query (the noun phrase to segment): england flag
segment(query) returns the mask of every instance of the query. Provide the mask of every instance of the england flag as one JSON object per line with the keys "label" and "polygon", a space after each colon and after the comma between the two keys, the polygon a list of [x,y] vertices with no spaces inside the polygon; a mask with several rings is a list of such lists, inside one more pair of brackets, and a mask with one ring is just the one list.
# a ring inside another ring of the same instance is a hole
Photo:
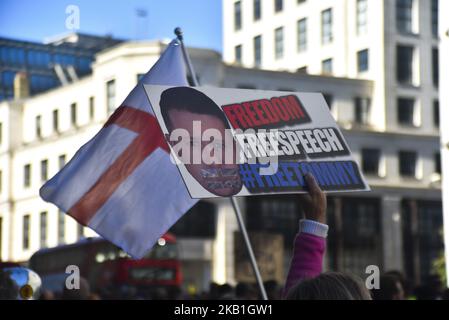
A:
{"label": "england flag", "polygon": [[111,116],[104,126],[92,139],[79,149],[69,163],[40,189],[40,195],[44,200],[54,204],[82,224],[89,227],[136,258],[141,258],[148,252],[159,238],[187,211],[198,201],[191,198],[176,166],[170,159],[169,149],[144,91],[143,84],[182,86],[187,85],[185,67],[182,57],[181,45],[177,40],[173,40],[157,62],[131,92],[122,104]]}

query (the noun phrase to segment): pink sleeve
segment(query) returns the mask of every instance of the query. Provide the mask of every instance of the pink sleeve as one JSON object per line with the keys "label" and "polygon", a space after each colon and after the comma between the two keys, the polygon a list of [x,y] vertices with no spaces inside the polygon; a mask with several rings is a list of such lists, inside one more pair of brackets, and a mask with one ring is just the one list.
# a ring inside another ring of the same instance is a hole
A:
{"label": "pink sleeve", "polygon": [[326,240],[327,239],[306,233],[299,233],[296,237],[294,245],[294,250],[285,286],[283,292],[283,296],[285,297],[290,289],[302,279],[318,276],[322,272],[323,260],[326,247]]}

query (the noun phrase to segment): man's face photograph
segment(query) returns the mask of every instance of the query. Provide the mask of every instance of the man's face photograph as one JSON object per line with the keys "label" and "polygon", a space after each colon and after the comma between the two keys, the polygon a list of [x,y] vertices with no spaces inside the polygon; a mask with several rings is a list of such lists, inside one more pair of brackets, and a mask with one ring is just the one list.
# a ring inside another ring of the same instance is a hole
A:
{"label": "man's face photograph", "polygon": [[[211,113],[196,113],[180,105],[179,107],[173,106],[167,111],[166,122],[166,126],[169,132],[167,139],[172,146],[178,143],[186,144],[181,149],[189,149],[188,156],[178,154],[183,160],[186,169],[197,182],[205,189],[209,192],[217,196],[226,197],[232,196],[240,192],[242,188],[242,182],[239,173],[239,167],[235,160],[236,156],[236,145],[231,133],[227,124],[223,118]],[[181,142],[175,141],[171,141],[170,136],[174,129],[185,130],[188,134],[189,139],[185,139]],[[214,132],[209,129],[213,129],[217,134],[210,139],[204,139],[204,135],[205,131]],[[230,163],[226,160],[230,153],[234,160]],[[225,141],[232,141],[232,144],[225,144]],[[210,105],[210,109],[219,107]],[[204,157],[209,157],[206,162]],[[182,99],[178,103],[183,104]]]}
{"label": "man's face photograph", "polygon": [[[235,143],[233,143],[232,150],[227,150],[225,144],[225,135],[231,135],[222,120],[212,115],[192,113],[188,111],[172,109],[169,113],[170,121],[173,128],[184,129],[189,133],[189,142],[190,158],[185,166],[187,170],[203,188],[215,195],[223,197],[229,197],[239,193],[242,188],[242,182],[239,175],[239,166],[235,163],[225,164],[226,154],[230,152],[234,155],[236,150]],[[222,139],[217,141],[215,139],[208,141],[202,141],[203,133],[209,129],[214,129],[219,131]],[[205,147],[210,144],[214,144],[211,153],[207,153],[212,159],[213,164],[206,164],[203,158]],[[201,136],[194,136],[194,121],[198,121],[201,126]],[[201,155],[201,163],[194,163],[194,154]],[[234,141],[232,137],[230,141]]]}

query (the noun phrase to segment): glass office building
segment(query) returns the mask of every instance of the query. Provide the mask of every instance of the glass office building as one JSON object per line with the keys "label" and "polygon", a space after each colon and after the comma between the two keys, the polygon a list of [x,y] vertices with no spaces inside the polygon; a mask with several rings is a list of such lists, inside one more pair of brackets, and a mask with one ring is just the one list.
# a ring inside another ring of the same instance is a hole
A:
{"label": "glass office building", "polygon": [[104,49],[115,45],[121,42],[121,40],[105,37],[94,36],[75,33],[61,36],[50,39],[44,43],[37,43],[5,38],[0,38],[0,101],[12,99],[14,95],[13,85],[15,76],[17,72],[26,72],[28,76],[30,93],[32,95],[39,93],[58,86],[66,82],[71,82],[74,77],[79,78],[91,73],[91,64],[96,53]]}

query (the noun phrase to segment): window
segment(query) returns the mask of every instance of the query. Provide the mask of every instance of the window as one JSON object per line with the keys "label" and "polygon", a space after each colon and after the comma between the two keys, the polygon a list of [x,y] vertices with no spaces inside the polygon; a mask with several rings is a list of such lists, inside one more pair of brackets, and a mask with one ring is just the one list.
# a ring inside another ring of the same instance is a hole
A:
{"label": "window", "polygon": [[70,107],[71,119],[71,124],[74,126],[78,125],[77,124],[77,107],[76,103],[72,103]]}
{"label": "window", "polygon": [[369,67],[369,52],[366,48],[365,50],[359,51],[357,54],[357,60],[358,68],[358,72],[364,72],[368,71]]}
{"label": "window", "polygon": [[439,85],[439,52],[438,48],[433,48],[432,51],[432,73],[433,83],[435,87],[438,87]]}
{"label": "window", "polygon": [[412,33],[413,23],[412,24],[413,12],[413,0],[396,0],[396,16],[397,28],[399,32],[406,33]]}
{"label": "window", "polygon": [[37,138],[41,138],[42,136],[42,124],[41,122],[42,120],[40,115],[36,116],[35,120],[36,132],[36,136]]}
{"label": "window", "polygon": [[367,265],[375,264],[381,267],[382,255],[382,242],[381,238],[382,230],[381,200],[377,198],[358,198],[350,198],[342,200],[341,209],[341,239],[344,250],[340,260],[342,260],[342,269],[356,274],[361,276]]}
{"label": "window", "polygon": [[35,50],[29,50],[27,56],[28,60],[28,64],[30,68],[40,68],[40,69],[44,68],[48,68],[49,65],[51,60],[50,54],[47,52]]}
{"label": "window", "polygon": [[378,198],[343,198],[341,201],[341,210],[336,209],[329,216],[329,222],[341,226],[336,230],[332,230],[329,235],[329,244],[329,253],[334,252],[335,258],[330,260],[338,263],[330,266],[340,267],[340,271],[350,272],[362,277],[367,265],[377,265],[382,269],[382,229],[381,200]]}
{"label": "window", "polygon": [[413,84],[413,66],[414,52],[414,48],[409,46],[397,46],[397,81],[402,84]]}
{"label": "window", "polygon": [[106,83],[107,99],[107,109],[108,113],[112,113],[115,109],[115,80],[111,80]]}
{"label": "window", "polygon": [[332,9],[326,9],[328,10],[324,10],[321,14],[321,19],[322,31],[321,29],[322,34],[321,39],[322,37],[322,44],[327,44],[332,42],[333,40],[333,24]]}
{"label": "window", "polygon": [[362,149],[362,169],[365,174],[375,175],[379,175],[380,152],[380,149],[365,148],[367,149]]}
{"label": "window", "polygon": [[254,21],[256,21],[261,19],[261,0],[254,0],[253,3],[253,17]]}
{"label": "window", "polygon": [[23,180],[24,186],[25,188],[30,187],[31,183],[31,164],[26,164],[24,167],[24,182]]}
{"label": "window", "polygon": [[441,156],[440,152],[436,152],[434,156],[435,170],[434,172],[440,174],[442,173],[441,166]]}
{"label": "window", "polygon": [[432,16],[431,20],[432,26],[432,33],[434,37],[438,37],[439,19],[438,15],[439,7],[439,0],[432,0],[431,7],[432,5],[431,11],[432,9]]}
{"label": "window", "polygon": [[435,269],[434,262],[444,251],[444,243],[441,234],[437,230],[443,230],[443,214],[442,201],[417,201],[413,199],[403,199],[401,207],[402,212],[401,219],[403,240],[402,241],[403,245],[404,265],[406,274],[408,278],[425,283],[429,280],[429,275],[433,274]]}
{"label": "window", "polygon": [[368,14],[367,16],[368,7],[367,0],[357,0],[356,9],[356,31],[358,35],[362,35],[367,33],[367,28]]}
{"label": "window", "polygon": [[243,63],[242,62],[242,45],[237,45],[235,48],[235,62],[239,64]]}
{"label": "window", "polygon": [[56,86],[56,78],[53,76],[42,75],[36,74],[31,74],[30,79],[30,88],[31,94],[35,94],[49,89],[55,86]]}
{"label": "window", "polygon": [[434,100],[433,105],[433,122],[435,127],[439,128],[440,124],[440,120],[439,105],[439,100]]}
{"label": "window", "polygon": [[[174,234],[179,237],[188,238],[214,238],[216,231],[216,205],[209,202],[200,201],[196,204],[172,226],[169,232]],[[203,221],[204,223],[198,225],[198,221]]]}
{"label": "window", "polygon": [[398,118],[397,119],[399,124],[409,126],[413,126],[414,124],[415,103],[415,99],[405,98],[399,98],[398,100],[397,109],[398,115],[397,113]]}
{"label": "window", "polygon": [[74,65],[75,63],[75,57],[71,55],[67,54],[59,54],[59,53],[54,55],[54,62],[55,64],[59,64],[63,66]]}
{"label": "window", "polygon": [[56,108],[56,110],[53,110],[53,129],[55,132],[59,132],[59,112]]}
{"label": "window", "polygon": [[272,233],[277,233],[283,235],[284,239],[284,246],[290,249],[294,242],[296,231],[295,221],[299,219],[301,215],[301,212],[297,201],[290,195],[280,195],[270,199],[260,196],[245,198],[246,206],[246,220],[248,231],[260,231]]}
{"label": "window", "polygon": [[283,10],[283,0],[274,0],[275,12],[279,12]]}
{"label": "window", "polygon": [[60,155],[58,159],[59,170],[60,169],[61,169],[65,166],[66,160],[66,155]]}
{"label": "window", "polygon": [[307,19],[305,18],[300,20],[297,23],[297,48],[299,52],[301,52],[307,50]]}
{"label": "window", "polygon": [[3,45],[0,49],[0,62],[3,61],[5,65],[23,66],[25,63],[25,52],[23,48],[9,47]]}
{"label": "window", "polygon": [[41,248],[45,248],[47,245],[47,221],[48,217],[47,212],[41,212],[40,215],[40,246]]}
{"label": "window", "polygon": [[369,124],[369,120],[371,103],[371,99],[369,98],[356,97],[355,100],[355,121],[356,123],[361,125],[365,125]]}
{"label": "window", "polygon": [[242,20],[241,5],[241,1],[238,1],[234,3],[234,29],[236,30],[240,30],[242,26]]}
{"label": "window", "polygon": [[15,76],[15,72],[11,71],[4,71],[2,74],[2,78],[3,86],[8,88],[12,90],[13,88],[14,80]]}
{"label": "window", "polygon": [[78,59],[77,68],[77,69],[81,76],[82,75],[88,74],[91,70],[91,66],[92,60],[90,57],[81,57]]}
{"label": "window", "polygon": [[275,30],[275,58],[278,59],[282,58],[283,56],[283,45],[284,47],[283,40],[283,27],[280,27]]}
{"label": "window", "polygon": [[22,225],[23,223],[22,230],[23,234],[22,235],[22,246],[24,250],[25,250],[29,249],[30,241],[30,215],[24,215],[23,218]]}
{"label": "window", "polygon": [[42,160],[41,163],[41,182],[46,182],[48,179],[48,160]]}
{"label": "window", "polygon": [[399,154],[399,172],[401,176],[406,177],[416,177],[417,155],[417,153],[412,151],[400,151]]}
{"label": "window", "polygon": [[262,62],[262,37],[259,35],[254,38],[254,63],[256,67],[260,67]]}
{"label": "window", "polygon": [[62,244],[65,243],[65,213],[60,210],[58,212],[58,244]]}
{"label": "window", "polygon": [[322,62],[322,73],[325,74],[329,75],[332,74],[333,70],[333,60],[331,59],[327,59]]}
{"label": "window", "polygon": [[95,99],[92,95],[90,98],[89,96],[89,117],[92,121],[95,117]]}

